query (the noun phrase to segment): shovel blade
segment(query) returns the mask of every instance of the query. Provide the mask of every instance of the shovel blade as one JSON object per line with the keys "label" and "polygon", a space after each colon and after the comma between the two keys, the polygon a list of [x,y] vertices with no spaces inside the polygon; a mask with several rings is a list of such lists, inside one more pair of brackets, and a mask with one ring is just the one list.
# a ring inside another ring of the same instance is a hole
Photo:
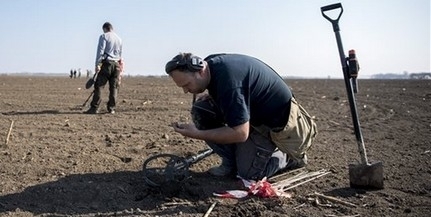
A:
{"label": "shovel blade", "polygon": [[375,189],[382,189],[384,188],[383,179],[384,179],[383,174],[383,163],[381,162],[375,162],[377,163],[369,164],[361,164],[357,165],[351,164],[349,166],[349,171],[350,185],[352,188]]}
{"label": "shovel blade", "polygon": [[85,87],[87,89],[91,88],[95,82],[93,78],[91,78],[86,82]]}

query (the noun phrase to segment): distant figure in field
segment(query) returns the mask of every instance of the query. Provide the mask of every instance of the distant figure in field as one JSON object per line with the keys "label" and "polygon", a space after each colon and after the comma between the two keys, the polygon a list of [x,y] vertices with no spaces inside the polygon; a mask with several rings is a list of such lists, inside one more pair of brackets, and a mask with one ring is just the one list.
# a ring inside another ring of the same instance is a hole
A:
{"label": "distant figure in field", "polygon": [[97,49],[95,65],[95,71],[98,75],[94,84],[94,91],[93,98],[90,105],[91,105],[90,109],[85,112],[87,114],[97,114],[99,107],[101,103],[101,90],[109,81],[109,99],[107,105],[107,109],[109,113],[113,114],[115,113],[116,103],[117,96],[121,73],[123,69],[122,64],[122,41],[120,37],[113,31],[113,26],[108,21],[102,25],[103,33],[99,38]]}
{"label": "distant figure in field", "polygon": [[73,77],[76,78],[77,73],[76,68],[73,72]]}
{"label": "distant figure in field", "polygon": [[86,78],[89,78],[91,72],[88,68],[86,71],[87,75],[86,73]]}
{"label": "distant figure in field", "polygon": [[69,77],[72,78],[73,78],[73,68],[72,70],[71,68]]}
{"label": "distant figure in field", "polygon": [[81,68],[79,68],[78,71],[78,78],[82,77],[81,76]]}

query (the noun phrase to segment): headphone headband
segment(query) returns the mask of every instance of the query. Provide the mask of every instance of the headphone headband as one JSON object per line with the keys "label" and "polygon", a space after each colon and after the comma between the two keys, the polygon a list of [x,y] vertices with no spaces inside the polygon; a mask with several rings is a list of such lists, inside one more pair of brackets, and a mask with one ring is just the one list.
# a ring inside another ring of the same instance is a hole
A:
{"label": "headphone headband", "polygon": [[183,56],[182,54],[178,54],[180,55],[175,56],[172,60],[167,63],[165,67],[165,70],[167,74],[171,73],[173,70],[178,69],[181,71],[183,71],[187,70],[191,72],[197,72],[201,70],[204,66],[203,60],[200,57],[192,55],[188,56]]}

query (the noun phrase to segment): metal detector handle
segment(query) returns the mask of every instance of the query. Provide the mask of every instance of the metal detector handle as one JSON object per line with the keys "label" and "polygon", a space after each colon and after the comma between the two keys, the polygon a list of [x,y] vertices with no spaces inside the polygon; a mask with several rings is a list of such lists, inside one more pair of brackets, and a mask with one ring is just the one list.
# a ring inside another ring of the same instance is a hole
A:
{"label": "metal detector handle", "polygon": [[[338,22],[343,12],[343,8],[340,2],[335,4],[329,5],[322,7],[321,8],[321,12],[324,17],[329,21],[332,23],[334,31],[339,31],[339,27]],[[325,12],[331,10],[337,9],[340,8],[341,10],[337,18],[336,19],[332,19],[323,12]]]}
{"label": "metal detector handle", "polygon": [[[362,164],[368,164],[368,160],[361,130],[358,115],[355,97],[354,96],[352,84],[350,79],[349,68],[347,62],[348,61],[344,53],[344,49],[342,43],[339,26],[338,27],[338,22],[343,12],[343,9],[341,3],[336,3],[338,4],[334,4],[322,7],[321,8],[322,15],[329,21],[332,23],[334,32],[336,37],[336,40],[338,48],[340,60],[341,61],[344,78],[346,88],[349,102],[354,129],[359,151],[360,152],[361,160]],[[336,9],[341,7],[341,11],[337,19],[334,20],[328,17],[324,12],[330,10]]]}

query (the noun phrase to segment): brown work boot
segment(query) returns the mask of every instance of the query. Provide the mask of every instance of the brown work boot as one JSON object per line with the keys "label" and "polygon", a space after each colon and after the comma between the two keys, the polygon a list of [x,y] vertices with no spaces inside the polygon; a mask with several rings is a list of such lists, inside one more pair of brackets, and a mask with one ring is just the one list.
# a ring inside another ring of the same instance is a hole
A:
{"label": "brown work boot", "polygon": [[307,163],[308,159],[306,154],[304,154],[303,158],[299,160],[294,160],[290,158],[287,159],[287,164],[285,168],[286,169],[291,170],[301,168],[306,166],[308,162]]}

